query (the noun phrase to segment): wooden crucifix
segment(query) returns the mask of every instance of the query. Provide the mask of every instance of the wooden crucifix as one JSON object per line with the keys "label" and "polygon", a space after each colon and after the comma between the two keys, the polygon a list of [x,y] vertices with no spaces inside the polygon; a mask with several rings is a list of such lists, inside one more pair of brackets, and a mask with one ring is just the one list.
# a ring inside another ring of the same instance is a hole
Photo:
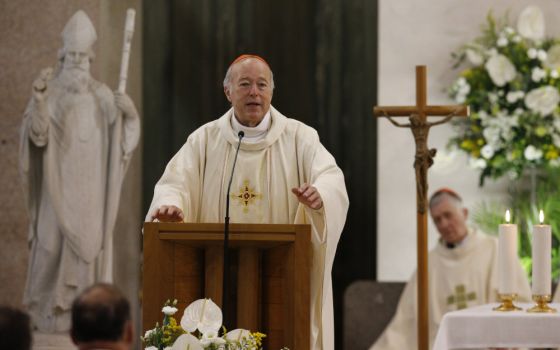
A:
{"label": "wooden crucifix", "polygon": [[[416,66],[416,106],[374,106],[374,116],[379,117],[387,117],[392,124],[398,127],[410,128],[415,140],[416,148],[414,165],[416,177],[417,217],[417,269],[418,291],[417,295],[418,313],[418,350],[429,350],[428,299],[428,269],[427,259],[428,255],[427,238],[427,192],[428,188],[427,173],[428,168],[433,164],[433,159],[436,153],[436,148],[429,149],[427,143],[430,127],[445,123],[455,116],[461,116],[465,117],[469,115],[469,107],[462,105],[440,106],[427,106],[427,89],[426,66]],[[392,118],[404,116],[409,117],[409,123],[399,123]],[[439,116],[444,118],[434,122],[427,122],[427,116]]]}

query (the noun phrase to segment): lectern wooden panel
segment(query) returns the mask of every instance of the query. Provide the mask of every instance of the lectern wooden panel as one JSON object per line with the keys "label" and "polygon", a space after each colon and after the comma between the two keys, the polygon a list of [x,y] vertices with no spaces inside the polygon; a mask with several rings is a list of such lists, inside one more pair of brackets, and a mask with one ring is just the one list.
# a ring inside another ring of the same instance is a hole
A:
{"label": "lectern wooden panel", "polygon": [[[237,278],[237,285],[231,284],[235,301],[234,311],[237,324],[225,324],[228,329],[241,328],[266,333],[264,348],[274,350],[286,346],[292,349],[305,350],[310,347],[310,268],[312,256],[310,225],[231,224],[229,239],[234,258],[228,273]],[[161,307],[166,300],[175,298],[179,300],[179,320],[185,307],[194,300],[207,297],[222,306],[223,246],[223,224],[161,223],[144,223],[143,299],[143,330],[150,329],[162,319]]]}

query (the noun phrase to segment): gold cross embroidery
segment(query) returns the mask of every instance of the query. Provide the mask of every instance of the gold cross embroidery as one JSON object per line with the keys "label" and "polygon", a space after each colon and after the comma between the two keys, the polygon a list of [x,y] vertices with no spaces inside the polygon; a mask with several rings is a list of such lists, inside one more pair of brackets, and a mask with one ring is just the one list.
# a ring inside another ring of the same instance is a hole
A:
{"label": "gold cross embroidery", "polygon": [[462,284],[455,287],[455,294],[448,297],[447,300],[447,305],[451,305],[455,304],[458,310],[467,308],[467,304],[469,301],[476,300],[476,292],[466,293],[466,286]]}
{"label": "gold cross embroidery", "polygon": [[244,208],[243,209],[244,214],[249,212],[249,205],[254,204],[256,199],[261,199],[262,195],[258,193],[255,193],[254,188],[249,187],[249,180],[245,180],[243,185],[240,189],[238,194],[231,194],[231,199],[237,199]]}

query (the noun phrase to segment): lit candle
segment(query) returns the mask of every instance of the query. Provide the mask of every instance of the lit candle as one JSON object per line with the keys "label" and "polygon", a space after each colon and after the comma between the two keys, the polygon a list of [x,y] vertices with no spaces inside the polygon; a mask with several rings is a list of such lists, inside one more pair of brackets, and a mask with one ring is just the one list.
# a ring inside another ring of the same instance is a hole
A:
{"label": "lit candle", "polygon": [[506,224],[500,224],[499,227],[498,263],[499,273],[499,294],[514,294],[518,292],[515,288],[516,287],[515,268],[517,261],[517,224],[510,224],[510,212],[508,209],[505,216]]}
{"label": "lit candle", "polygon": [[543,211],[541,210],[539,215],[540,225],[533,225],[532,246],[532,295],[551,295],[551,225],[543,225],[544,217]]}

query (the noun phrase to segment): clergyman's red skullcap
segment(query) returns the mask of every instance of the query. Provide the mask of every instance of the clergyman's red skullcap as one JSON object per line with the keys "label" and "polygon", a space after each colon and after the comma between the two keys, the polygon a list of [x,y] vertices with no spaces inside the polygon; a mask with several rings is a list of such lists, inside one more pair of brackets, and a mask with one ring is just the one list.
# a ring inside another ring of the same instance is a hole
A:
{"label": "clergyman's red skullcap", "polygon": [[261,57],[257,55],[249,54],[242,54],[233,61],[230,65],[230,67],[239,62],[246,59],[253,58],[258,60],[264,63],[270,70],[270,67],[266,60]]}
{"label": "clergyman's red skullcap", "polygon": [[445,187],[439,189],[433,193],[430,200],[442,194],[447,194],[462,202],[462,198],[453,190],[449,188]]}

